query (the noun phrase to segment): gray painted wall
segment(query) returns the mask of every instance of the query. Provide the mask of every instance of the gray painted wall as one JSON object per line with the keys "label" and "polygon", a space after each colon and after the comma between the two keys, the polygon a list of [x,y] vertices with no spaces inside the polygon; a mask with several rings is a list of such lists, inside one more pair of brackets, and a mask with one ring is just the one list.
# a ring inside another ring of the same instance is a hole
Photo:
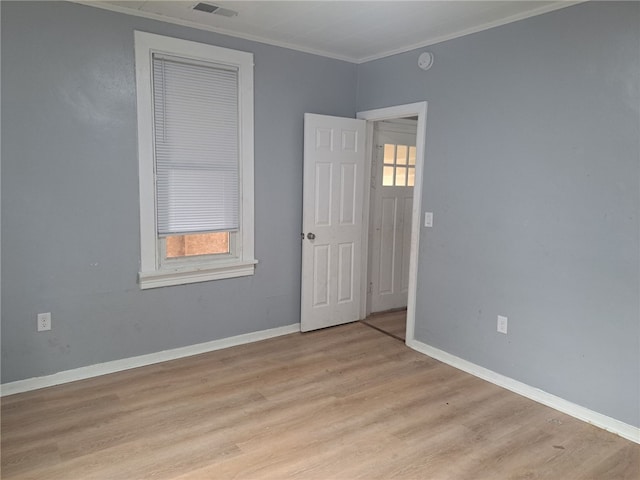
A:
{"label": "gray painted wall", "polygon": [[[296,323],[299,319],[300,286],[303,113],[310,112],[354,117],[356,65],[192,29],[63,2],[2,2],[2,383]],[[140,291],[136,281],[139,263],[138,177],[133,33],[135,29],[253,52],[255,63],[255,178],[256,256],[260,262],[254,277]],[[36,333],[36,313],[52,311],[52,332]]]}
{"label": "gray painted wall", "polygon": [[[590,2],[429,47],[435,55],[434,67],[426,73],[417,68],[418,50],[359,66],[357,110],[362,110],[425,100],[429,101],[423,211],[434,211],[434,228],[422,230],[419,266],[416,339],[505,375],[635,426],[640,426],[640,181],[640,57],[640,4]],[[495,332],[498,313],[509,317],[508,336]]]}

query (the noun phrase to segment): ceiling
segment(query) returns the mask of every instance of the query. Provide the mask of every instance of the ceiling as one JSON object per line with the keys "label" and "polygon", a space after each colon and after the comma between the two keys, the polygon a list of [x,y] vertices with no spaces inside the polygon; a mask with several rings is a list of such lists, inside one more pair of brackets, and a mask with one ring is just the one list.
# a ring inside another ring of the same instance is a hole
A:
{"label": "ceiling", "polygon": [[579,3],[575,1],[531,1],[527,0],[497,1],[440,1],[424,0],[402,1],[367,0],[351,1],[310,1],[235,0],[229,1],[201,0],[205,3],[236,11],[237,15],[230,17],[193,10],[198,1],[98,1],[86,0],[79,3],[190,26],[353,62],[359,63],[410,50]]}

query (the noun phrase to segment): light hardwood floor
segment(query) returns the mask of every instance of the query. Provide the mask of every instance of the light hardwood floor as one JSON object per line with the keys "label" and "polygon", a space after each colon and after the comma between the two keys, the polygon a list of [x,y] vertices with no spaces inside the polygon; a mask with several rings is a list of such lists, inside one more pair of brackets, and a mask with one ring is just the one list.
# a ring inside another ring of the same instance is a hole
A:
{"label": "light hardwood floor", "polygon": [[2,403],[2,479],[220,479],[235,478],[268,479],[540,479],[639,479],[640,469],[640,446],[469,375],[409,349],[403,343],[364,324],[356,323],[305,334],[293,334],[242,346],[3,398]]}

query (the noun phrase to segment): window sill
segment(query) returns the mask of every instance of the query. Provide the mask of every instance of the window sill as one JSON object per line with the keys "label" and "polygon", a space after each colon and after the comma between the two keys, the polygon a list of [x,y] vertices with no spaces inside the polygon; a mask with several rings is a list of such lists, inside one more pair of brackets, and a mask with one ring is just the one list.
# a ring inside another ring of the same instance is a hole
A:
{"label": "window sill", "polygon": [[259,262],[256,260],[251,260],[240,263],[235,263],[222,266],[222,265],[205,268],[197,268],[186,270],[161,270],[150,272],[139,272],[139,284],[141,289],[147,289],[194,283],[253,275],[255,271],[255,265]]}

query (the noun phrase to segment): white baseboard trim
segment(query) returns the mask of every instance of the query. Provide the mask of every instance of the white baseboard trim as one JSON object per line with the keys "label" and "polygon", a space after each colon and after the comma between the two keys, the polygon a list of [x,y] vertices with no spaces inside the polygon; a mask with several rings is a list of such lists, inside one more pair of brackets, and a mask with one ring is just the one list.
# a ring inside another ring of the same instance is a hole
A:
{"label": "white baseboard trim", "polygon": [[410,348],[465,372],[480,378],[535,401],[603,429],[640,444],[640,428],[625,423],[571,402],[521,382],[505,376],[416,340],[407,340],[407,344]]}
{"label": "white baseboard trim", "polygon": [[230,347],[259,341],[300,331],[300,323],[244,334],[236,336],[169,350],[92,365],[64,371],[49,375],[16,381],[0,385],[0,396],[5,396],[94,377],[190,356],[205,353]]}

